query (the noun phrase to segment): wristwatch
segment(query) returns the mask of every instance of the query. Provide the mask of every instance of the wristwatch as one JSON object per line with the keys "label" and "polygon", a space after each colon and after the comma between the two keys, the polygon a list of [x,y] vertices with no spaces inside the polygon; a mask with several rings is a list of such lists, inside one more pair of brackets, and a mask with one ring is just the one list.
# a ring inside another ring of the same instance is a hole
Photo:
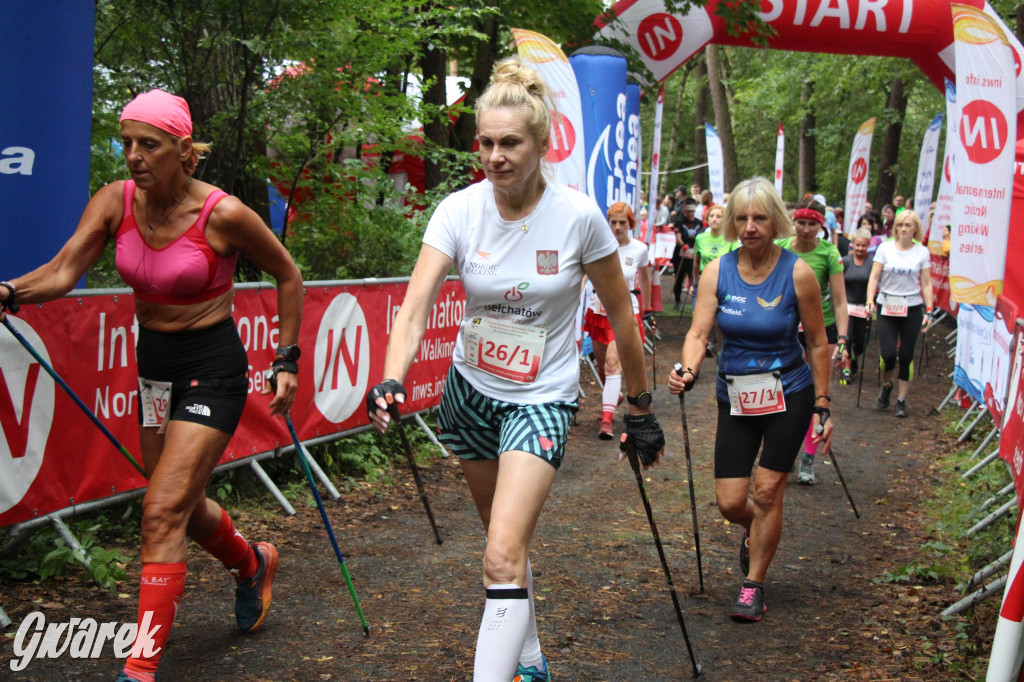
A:
{"label": "wristwatch", "polygon": [[276,349],[275,354],[276,357],[281,358],[289,362],[297,362],[301,355],[301,351],[298,345],[292,344],[294,345],[280,346]]}
{"label": "wristwatch", "polygon": [[648,409],[651,405],[653,400],[652,395],[648,392],[645,391],[634,397],[627,395],[626,399],[629,404],[644,409]]}

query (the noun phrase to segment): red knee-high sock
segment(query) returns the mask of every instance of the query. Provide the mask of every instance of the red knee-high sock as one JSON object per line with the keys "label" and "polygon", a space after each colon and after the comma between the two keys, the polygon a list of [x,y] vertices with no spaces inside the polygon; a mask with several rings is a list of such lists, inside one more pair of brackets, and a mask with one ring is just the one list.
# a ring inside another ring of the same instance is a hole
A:
{"label": "red knee-high sock", "polygon": [[237,580],[246,580],[255,575],[258,569],[258,559],[243,536],[236,530],[227,512],[222,509],[222,516],[217,528],[213,533],[203,539],[195,539],[197,543],[225,565],[235,576]]}
{"label": "red knee-high sock", "polygon": [[125,665],[125,672],[146,675],[155,675],[184,592],[186,562],[170,563],[143,563],[138,605],[138,630],[134,644]]}

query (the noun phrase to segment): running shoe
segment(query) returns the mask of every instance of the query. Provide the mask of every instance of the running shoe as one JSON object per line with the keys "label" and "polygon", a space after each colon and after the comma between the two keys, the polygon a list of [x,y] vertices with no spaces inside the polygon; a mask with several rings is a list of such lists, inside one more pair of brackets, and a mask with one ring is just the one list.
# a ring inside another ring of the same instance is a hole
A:
{"label": "running shoe", "polygon": [[886,384],[883,384],[878,397],[876,401],[876,405],[879,410],[884,410],[888,408],[890,404],[890,396],[894,386],[890,383]]}
{"label": "running shoe", "polygon": [[265,619],[270,607],[272,595],[272,585],[278,565],[278,552],[272,544],[264,542],[252,543],[252,548],[256,553],[259,563],[257,574],[248,580],[238,582],[236,586],[236,596],[235,613],[238,630],[243,633],[253,632],[261,626]]}
{"label": "running shoe", "polygon": [[540,669],[534,666],[525,667],[520,664],[517,667],[516,673],[513,678],[513,682],[550,682],[550,674],[546,660],[542,654],[542,664]]}
{"label": "running shoe", "polygon": [[906,418],[908,414],[906,402],[904,399],[897,399],[895,405],[895,416],[899,418]]}
{"label": "running shoe", "polygon": [[609,419],[609,421],[602,420],[598,435],[598,438],[602,440],[614,440],[614,433],[612,423]]}
{"label": "running shoe", "polygon": [[730,615],[735,622],[758,622],[767,610],[764,601],[764,593],[763,586],[753,581],[744,580],[741,589],[740,595]]}
{"label": "running shoe", "polygon": [[850,369],[843,369],[840,381],[840,385],[849,385],[852,380],[852,373]]}
{"label": "running shoe", "polygon": [[816,481],[814,473],[814,457],[807,454],[808,453],[803,453],[798,474],[798,483],[806,485],[814,485]]}
{"label": "running shoe", "polygon": [[744,526],[739,555],[739,561],[742,573],[745,577],[749,572],[749,530]]}

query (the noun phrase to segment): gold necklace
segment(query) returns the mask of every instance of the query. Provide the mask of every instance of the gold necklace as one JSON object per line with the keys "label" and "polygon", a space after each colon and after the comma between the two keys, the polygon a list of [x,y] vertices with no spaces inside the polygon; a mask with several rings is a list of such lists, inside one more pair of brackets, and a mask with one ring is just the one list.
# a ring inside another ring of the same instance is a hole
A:
{"label": "gold necklace", "polygon": [[[163,225],[174,211],[179,207],[187,196],[188,196],[193,179],[190,176],[185,191],[180,198],[169,211],[166,212],[160,221],[155,224],[159,227]],[[147,200],[146,211],[147,220],[146,227],[151,231],[155,231],[156,229],[153,224],[148,221],[148,211],[149,207]]]}

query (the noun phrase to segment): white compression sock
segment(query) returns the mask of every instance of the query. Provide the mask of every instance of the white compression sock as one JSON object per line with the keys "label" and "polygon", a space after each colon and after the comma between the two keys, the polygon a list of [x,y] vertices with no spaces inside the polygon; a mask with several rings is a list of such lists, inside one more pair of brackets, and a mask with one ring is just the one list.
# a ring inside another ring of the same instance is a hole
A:
{"label": "white compression sock", "polygon": [[519,663],[525,667],[531,667],[541,668],[543,660],[536,622],[534,598],[534,585],[530,561],[527,560],[526,570],[529,607],[529,622],[523,647],[519,657]]}
{"label": "white compression sock", "polygon": [[486,589],[487,597],[478,635],[474,665],[473,682],[507,682],[513,677],[526,634],[530,615],[528,590],[513,584],[495,584]]}
{"label": "white compression sock", "polygon": [[618,404],[622,381],[621,373],[620,375],[607,375],[604,385],[603,392],[603,413],[614,413]]}

